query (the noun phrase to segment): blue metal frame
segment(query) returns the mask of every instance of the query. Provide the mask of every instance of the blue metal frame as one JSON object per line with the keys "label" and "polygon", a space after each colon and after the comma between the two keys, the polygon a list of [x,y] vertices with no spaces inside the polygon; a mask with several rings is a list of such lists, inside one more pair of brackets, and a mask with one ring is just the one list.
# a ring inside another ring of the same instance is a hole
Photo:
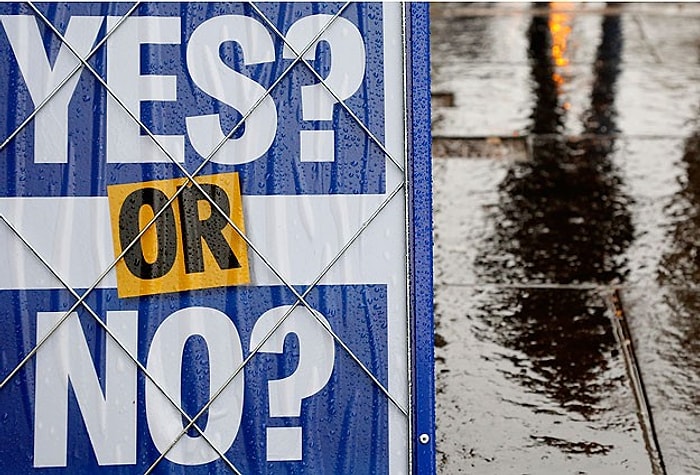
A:
{"label": "blue metal frame", "polygon": [[413,473],[422,475],[435,473],[435,399],[434,376],[433,297],[432,210],[430,104],[430,55],[429,10],[427,3],[408,3],[407,8],[407,22],[406,26],[408,73],[407,82],[408,104],[408,171],[412,179],[408,191],[410,238],[409,246],[411,321],[413,332],[412,350],[413,392],[413,406],[412,410],[413,424],[412,442],[413,455]]}

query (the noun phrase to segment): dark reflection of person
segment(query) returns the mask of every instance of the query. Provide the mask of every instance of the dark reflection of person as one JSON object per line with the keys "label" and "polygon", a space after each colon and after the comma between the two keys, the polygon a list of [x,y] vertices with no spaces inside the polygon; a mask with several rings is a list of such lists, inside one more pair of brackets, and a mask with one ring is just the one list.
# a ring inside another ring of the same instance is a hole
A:
{"label": "dark reflection of person", "polygon": [[[605,16],[602,25],[602,37],[596,57],[590,107],[584,118],[584,135],[575,139],[568,139],[562,134],[566,110],[560,99],[561,77],[557,73],[552,56],[552,39],[547,16],[534,14],[529,30],[529,52],[535,96],[531,127],[532,153],[528,161],[513,164],[501,185],[495,236],[477,264],[482,275],[492,281],[521,282],[526,285],[536,282],[564,284],[617,282],[622,279],[622,254],[632,238],[632,226],[616,170],[609,158],[615,147],[615,87],[620,68],[622,34],[619,16]],[[562,407],[588,418],[595,414],[597,403],[610,381],[598,376],[607,369],[607,359],[615,344],[604,304],[594,293],[580,290],[529,289],[500,292],[490,301],[495,305],[482,310],[490,326],[489,337],[523,355],[515,363],[524,370],[512,376],[532,391],[548,395]],[[504,271],[503,260],[511,261]]]}
{"label": "dark reflection of person", "polygon": [[[700,377],[700,326],[700,293],[694,289],[688,289],[688,282],[695,283],[700,281],[700,193],[700,127],[696,129],[685,141],[681,162],[685,172],[681,180],[681,189],[673,199],[672,206],[674,224],[668,235],[672,248],[663,256],[657,280],[664,287],[662,293],[671,310],[670,316],[672,331],[664,332],[663,338],[672,339],[659,345],[662,356],[686,377],[693,373]],[[690,384],[679,385],[675,382],[671,385],[687,395],[688,407],[694,407],[696,415],[700,406],[700,394],[696,385]]]}

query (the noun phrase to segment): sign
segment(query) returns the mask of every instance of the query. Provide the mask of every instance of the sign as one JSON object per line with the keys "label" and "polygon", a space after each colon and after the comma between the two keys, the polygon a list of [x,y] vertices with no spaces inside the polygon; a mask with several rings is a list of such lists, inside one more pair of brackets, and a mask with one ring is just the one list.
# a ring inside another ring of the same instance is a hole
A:
{"label": "sign", "polygon": [[[114,255],[125,254],[116,266],[119,298],[215,287],[226,287],[250,283],[246,243],[241,236],[245,233],[240,188],[237,173],[224,174],[198,177],[198,187],[193,186],[187,179],[175,179],[108,186]],[[169,200],[176,196],[177,200],[166,206]],[[145,226],[154,219],[150,227]],[[145,229],[143,236],[138,236]]]}
{"label": "sign", "polygon": [[0,270],[0,472],[18,474],[63,473],[385,473],[434,472],[431,290],[427,7],[372,3],[71,3],[55,3],[0,3]]}

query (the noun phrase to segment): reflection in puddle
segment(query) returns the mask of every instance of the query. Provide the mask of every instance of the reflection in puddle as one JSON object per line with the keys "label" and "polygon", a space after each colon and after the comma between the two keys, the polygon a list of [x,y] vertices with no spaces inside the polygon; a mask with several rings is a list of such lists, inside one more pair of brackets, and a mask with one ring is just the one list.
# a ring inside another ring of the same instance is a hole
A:
{"label": "reflection in puddle", "polygon": [[[474,473],[664,473],[654,452],[661,446],[668,473],[700,473],[700,290],[700,119],[697,110],[699,11],[688,17],[685,6],[671,17],[661,13],[658,5],[576,6],[537,3],[527,14],[506,9],[470,22],[444,13],[436,56],[443,60],[436,76],[442,90],[455,92],[455,106],[438,108],[444,120],[436,129],[436,241],[442,262],[436,258],[438,281],[436,296],[438,374],[439,433],[445,473],[457,473],[472,465]],[[658,441],[649,439],[650,427],[639,415],[639,389],[612,333],[611,317],[624,306],[658,432]],[[609,307],[597,287],[620,284],[623,305]],[[471,37],[468,28],[479,26],[480,34]]]}
{"label": "reflection in puddle", "polygon": [[700,128],[686,140],[681,163],[685,175],[681,178],[681,191],[674,197],[672,209],[674,223],[668,239],[672,244],[672,249],[664,256],[658,277],[659,283],[677,285],[689,280],[693,282],[700,282],[700,250],[698,245],[700,233]]}
{"label": "reflection in puddle", "polygon": [[568,441],[553,437],[544,436],[536,437],[532,436],[533,439],[543,444],[560,448],[564,453],[585,454],[607,454],[614,448],[610,445],[598,444],[594,442],[586,442],[572,443]]}
{"label": "reflection in puddle", "polygon": [[[700,282],[700,127],[686,140],[681,161],[686,173],[681,179],[681,188],[673,201],[674,216],[668,240],[671,244],[671,249],[663,256],[657,279],[662,286],[667,285],[673,296],[669,301],[670,313],[673,320],[670,326],[673,330],[676,342],[672,346],[673,350],[664,352],[674,366],[682,371],[690,370],[695,372],[696,378],[700,378],[700,358],[694,356],[700,354],[700,320],[697,316],[700,312],[700,300],[697,295],[697,291],[690,290],[680,287],[687,282]],[[700,391],[693,396],[694,407],[700,407]],[[671,386],[677,385],[675,381],[668,381]],[[694,357],[695,367],[691,364]]]}
{"label": "reflection in puddle", "polygon": [[[554,66],[561,68],[569,65],[570,61],[567,55],[568,43],[569,36],[572,30],[571,23],[571,16],[566,10],[568,4],[564,2],[552,2],[550,5],[551,11],[548,22],[552,42],[551,51]],[[552,74],[553,79],[557,88],[560,95],[565,82],[565,78],[559,71],[555,70]],[[563,107],[568,111],[569,106],[565,103]]]}
{"label": "reflection in puddle", "polygon": [[[605,407],[600,402],[618,391],[623,382],[621,373],[611,378],[609,360],[616,349],[616,343],[609,321],[605,302],[593,291],[540,289],[527,291],[503,289],[497,293],[490,294],[490,298],[480,310],[487,326],[475,333],[481,340],[494,342],[510,350],[501,370],[505,376],[526,388],[529,393],[542,394],[554,401],[557,407],[574,419],[582,418],[587,421],[606,419],[605,414],[598,414]],[[542,412],[552,412],[551,404],[538,407],[529,407],[535,417]]]}
{"label": "reflection in puddle", "polygon": [[[594,64],[594,77],[588,110],[583,118],[585,134],[576,140],[561,135],[566,109],[561,100],[562,70],[567,64],[567,38],[571,31],[571,14],[557,11],[555,6],[548,16],[534,15],[528,32],[531,73],[535,98],[531,125],[532,141],[531,160],[514,163],[499,188],[500,195],[494,235],[478,260],[478,271],[484,280],[492,280],[510,271],[497,264],[506,254],[515,261],[514,272],[519,272],[524,282],[542,281],[563,284],[601,284],[621,281],[624,277],[624,252],[631,241],[633,231],[628,208],[629,199],[621,192],[621,179],[610,157],[616,148],[615,93],[622,49],[622,32],[619,16],[604,16],[602,26],[602,36]],[[528,365],[532,371],[508,375],[531,391],[547,395],[569,413],[591,419],[601,416],[600,399],[623,382],[606,377],[609,360],[617,348],[605,306],[595,292],[571,291],[501,292],[494,296],[493,306],[515,309],[507,319],[500,312],[484,312],[491,330],[488,338],[525,355],[521,364]],[[604,454],[607,449],[591,442],[591,451]]]}
{"label": "reflection in puddle", "polygon": [[640,319],[638,325],[652,329],[653,341],[642,348],[645,353],[655,360],[641,370],[651,379],[652,409],[663,416],[659,422],[662,435],[660,442],[668,466],[679,473],[695,473],[700,470],[700,455],[697,451],[700,434],[698,423],[700,419],[700,323],[700,293],[695,289],[688,289],[687,282],[700,282],[700,254],[699,250],[700,222],[700,129],[696,129],[685,141],[681,165],[685,169],[681,181],[681,189],[672,202],[672,223],[667,237],[671,247],[662,258],[657,278],[661,287],[659,293],[662,302],[657,311],[649,313],[644,320]]}

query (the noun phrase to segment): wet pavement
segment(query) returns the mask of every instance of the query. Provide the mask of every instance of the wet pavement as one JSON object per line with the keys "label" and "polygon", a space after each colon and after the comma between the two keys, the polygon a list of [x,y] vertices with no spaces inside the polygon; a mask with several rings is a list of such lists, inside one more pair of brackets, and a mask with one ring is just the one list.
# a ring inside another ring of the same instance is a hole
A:
{"label": "wet pavement", "polygon": [[438,4],[431,4],[435,231],[435,288],[438,467],[440,473],[513,474],[700,474],[700,4]]}

